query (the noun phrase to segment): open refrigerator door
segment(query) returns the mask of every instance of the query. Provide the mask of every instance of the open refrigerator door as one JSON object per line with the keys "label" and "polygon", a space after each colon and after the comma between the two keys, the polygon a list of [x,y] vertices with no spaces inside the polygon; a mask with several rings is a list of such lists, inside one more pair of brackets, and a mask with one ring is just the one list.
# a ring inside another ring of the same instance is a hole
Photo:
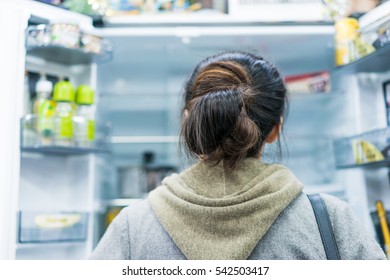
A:
{"label": "open refrigerator door", "polygon": [[0,234],[0,259],[12,259],[15,255],[16,215],[15,211],[17,203],[20,161],[19,142],[20,142],[19,133],[17,127],[22,114],[22,95],[14,93],[17,92],[23,92],[23,80],[22,71],[19,76],[14,74],[24,68],[24,57],[18,55],[24,50],[23,35],[24,30],[27,26],[27,22],[25,17],[7,1],[0,2],[0,33],[2,38],[7,38],[7,44],[1,44],[0,49],[0,57],[3,62],[0,67],[1,79],[2,87],[4,92],[1,104],[1,118],[4,124],[1,140],[1,152],[2,156],[0,161],[1,183],[0,223],[6,230],[2,230]]}
{"label": "open refrigerator door", "polygon": [[13,141],[9,143],[1,143],[4,148],[4,180],[2,194],[3,199],[1,216],[3,224],[7,230],[3,231],[0,241],[6,250],[1,249],[1,259],[86,259],[94,246],[95,191],[98,177],[97,170],[107,152],[106,144],[108,132],[108,124],[95,119],[96,87],[96,64],[110,60],[112,50],[111,45],[93,32],[92,18],[32,1],[9,1],[1,4],[1,36],[7,39],[7,44],[2,44],[1,53],[7,63],[2,65],[1,73],[5,92],[3,107],[5,130],[13,136],[2,137],[2,141]]}

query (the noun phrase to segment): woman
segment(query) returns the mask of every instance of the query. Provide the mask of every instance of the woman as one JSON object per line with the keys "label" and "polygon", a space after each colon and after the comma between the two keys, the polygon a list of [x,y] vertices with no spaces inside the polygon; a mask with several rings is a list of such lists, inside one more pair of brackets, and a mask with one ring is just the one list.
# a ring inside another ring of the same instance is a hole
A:
{"label": "woman", "polygon": [[[243,52],[227,52],[207,58],[199,63],[186,85],[181,137],[190,154],[197,158],[198,162],[183,172],[165,178],[161,186],[150,193],[147,199],[133,204],[123,210],[110,226],[92,255],[91,259],[327,259],[311,205],[306,195],[302,193],[303,185],[286,167],[275,164],[264,164],[260,160],[264,146],[277,140],[282,127],[287,94],[281,75],[274,66],[262,58]],[[356,221],[346,203],[328,195],[321,195],[325,202],[332,222],[337,244],[342,259],[385,259],[383,251]]]}

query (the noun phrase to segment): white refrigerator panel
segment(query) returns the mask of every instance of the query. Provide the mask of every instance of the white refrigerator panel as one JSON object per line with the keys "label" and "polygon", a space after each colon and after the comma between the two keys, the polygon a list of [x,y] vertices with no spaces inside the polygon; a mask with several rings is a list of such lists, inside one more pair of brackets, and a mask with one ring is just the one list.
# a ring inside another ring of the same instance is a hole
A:
{"label": "white refrigerator panel", "polygon": [[12,1],[0,1],[0,37],[3,38],[0,47],[0,72],[2,92],[2,100],[0,103],[0,118],[3,124],[0,140],[0,181],[0,222],[2,230],[0,230],[0,259],[11,259],[15,257],[15,246],[17,207],[17,200],[19,180],[20,152],[19,144],[20,142],[20,137],[19,133],[20,129],[19,121],[22,115],[23,96],[24,56],[24,31],[27,26],[28,14],[24,12],[20,7],[13,5]]}

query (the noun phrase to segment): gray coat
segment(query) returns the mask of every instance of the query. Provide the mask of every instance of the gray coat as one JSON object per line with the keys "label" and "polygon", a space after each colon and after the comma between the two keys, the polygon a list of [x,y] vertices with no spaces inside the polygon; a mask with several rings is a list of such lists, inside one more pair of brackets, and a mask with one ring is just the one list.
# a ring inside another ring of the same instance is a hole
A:
{"label": "gray coat", "polygon": [[[164,259],[178,260],[186,258],[171,238],[154,214],[147,200],[142,200],[124,208],[109,227],[99,244],[92,254],[90,259],[135,259],[142,260],[155,259],[159,260]],[[273,224],[251,253],[248,259],[265,259],[269,260],[294,259],[298,260],[319,259],[326,259],[325,253],[312,208],[306,195],[302,193],[279,215]],[[342,259],[350,260],[359,259],[386,259],[383,251],[372,237],[368,235],[354,217],[346,203],[329,195],[321,194],[327,207],[340,253]]]}

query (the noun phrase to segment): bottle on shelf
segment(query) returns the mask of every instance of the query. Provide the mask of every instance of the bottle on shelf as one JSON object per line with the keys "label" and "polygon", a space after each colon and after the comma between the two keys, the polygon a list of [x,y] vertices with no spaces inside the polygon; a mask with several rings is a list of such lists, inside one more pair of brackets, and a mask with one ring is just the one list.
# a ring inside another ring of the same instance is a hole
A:
{"label": "bottle on shelf", "polygon": [[76,104],[77,106],[74,119],[75,131],[74,136],[75,144],[80,147],[93,147],[95,138],[95,109],[93,105],[94,103],[94,90],[90,86],[86,85],[81,85],[77,88],[76,95]]}
{"label": "bottle on shelf", "polygon": [[27,115],[30,113],[31,113],[32,104],[31,104],[32,102],[30,94],[29,85],[29,74],[26,70],[24,76],[24,87],[23,106],[23,116]]}
{"label": "bottle on shelf", "polygon": [[335,62],[337,66],[344,65],[350,63],[375,51],[375,48],[370,44],[364,41],[364,40],[361,36],[359,28],[359,21],[354,18],[344,18],[344,19],[337,21],[335,25],[336,30],[335,41]]}
{"label": "bottle on shelf", "polygon": [[73,125],[74,105],[73,105],[75,93],[74,88],[70,82],[66,81],[61,81],[55,84],[53,98],[56,103],[56,107],[54,115],[54,144],[57,146],[63,146],[68,147],[73,146]]}
{"label": "bottle on shelf", "polygon": [[390,234],[388,222],[387,223],[386,211],[382,201],[379,199],[376,203],[377,212],[381,229],[384,242],[384,248],[387,258],[390,259]]}
{"label": "bottle on shelf", "polygon": [[46,79],[46,78],[43,74],[36,84],[36,88],[37,96],[33,104],[33,114],[36,115],[36,131],[38,136],[38,140],[40,145],[52,145],[53,127],[53,115],[55,107],[55,104],[50,98],[53,87],[52,83]]}
{"label": "bottle on shelf", "polygon": [[[24,146],[35,146],[38,142],[37,128],[37,124],[36,119],[33,118],[33,119],[32,123],[26,123],[26,121],[23,121],[22,126],[22,141],[21,145]],[[29,81],[29,74],[26,70],[24,77],[24,85],[23,108],[23,116],[26,116],[32,113],[32,102],[30,94]]]}

